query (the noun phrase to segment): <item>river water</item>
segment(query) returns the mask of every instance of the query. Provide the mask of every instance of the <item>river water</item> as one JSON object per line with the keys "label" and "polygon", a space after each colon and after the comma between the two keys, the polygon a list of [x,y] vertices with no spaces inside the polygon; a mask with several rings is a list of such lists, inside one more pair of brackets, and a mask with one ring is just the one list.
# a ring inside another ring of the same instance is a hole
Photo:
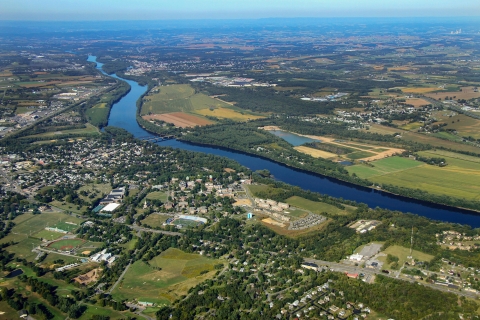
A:
{"label": "river water", "polygon": [[[470,225],[475,228],[480,227],[480,214],[467,210],[459,209],[389,194],[384,192],[354,185],[327,177],[302,171],[268,160],[233,151],[190,144],[175,140],[169,140],[156,143],[162,146],[166,146],[227,157],[236,161],[252,170],[268,169],[277,180],[309,190],[336,197],[364,203],[373,208],[377,207],[404,212],[408,212],[434,219],[443,221]],[[115,78],[125,81],[131,86],[131,91],[118,102],[113,105],[109,118],[108,125],[120,127],[130,132],[136,137],[154,136],[139,126],[136,120],[136,102],[140,96],[146,92],[147,87],[130,80],[123,79],[115,75],[109,75]],[[89,56],[87,61],[96,62],[96,56]],[[105,74],[101,68],[103,64],[97,62],[97,69]]]}

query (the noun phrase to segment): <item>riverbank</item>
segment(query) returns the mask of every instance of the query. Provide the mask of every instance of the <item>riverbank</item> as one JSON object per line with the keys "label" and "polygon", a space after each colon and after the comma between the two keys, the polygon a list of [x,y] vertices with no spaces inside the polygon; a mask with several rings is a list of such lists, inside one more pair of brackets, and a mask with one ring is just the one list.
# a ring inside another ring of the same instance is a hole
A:
{"label": "riverbank", "polygon": [[[176,148],[197,152],[212,154],[229,158],[254,171],[268,169],[277,180],[303,189],[337,198],[341,198],[365,204],[372,208],[378,207],[401,212],[417,214],[431,219],[470,225],[474,227],[480,227],[480,217],[477,212],[424,201],[402,196],[398,196],[391,193],[336,180],[336,179],[319,174],[315,174],[305,170],[282,164],[267,158],[260,158],[256,155],[223,149],[190,144],[173,139],[156,143],[162,146]],[[113,105],[109,120],[109,125],[119,127],[128,131],[136,137],[154,136],[141,127],[136,120],[138,98],[145,93],[147,89],[130,80],[125,81],[132,86],[132,90],[121,100]]]}

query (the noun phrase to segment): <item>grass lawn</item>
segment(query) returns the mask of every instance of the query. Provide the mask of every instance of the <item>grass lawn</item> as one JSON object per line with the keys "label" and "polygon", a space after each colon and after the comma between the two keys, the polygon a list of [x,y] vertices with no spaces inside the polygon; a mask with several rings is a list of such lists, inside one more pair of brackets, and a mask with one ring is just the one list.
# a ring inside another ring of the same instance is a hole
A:
{"label": "grass lawn", "polygon": [[146,224],[152,227],[161,227],[165,221],[169,218],[171,218],[171,216],[164,215],[158,214],[150,214],[148,217],[141,221],[143,223],[141,224]]}
{"label": "grass lawn", "polygon": [[62,237],[66,235],[63,233],[58,232],[50,231],[44,229],[44,230],[41,231],[36,233],[33,235],[31,236],[40,239],[54,240]]}
{"label": "grass lawn", "polygon": [[0,301],[0,318],[5,319],[18,319],[18,312],[9,306],[7,302],[5,301]]}
{"label": "grass lawn", "polygon": [[342,215],[347,213],[347,211],[341,209],[329,204],[322,202],[318,202],[312,201],[298,196],[294,196],[287,199],[286,202],[292,206],[307,210],[313,213],[321,214],[324,212],[337,215]]}
{"label": "grass lawn", "polygon": [[168,198],[168,197],[166,192],[156,191],[155,192],[151,192],[146,195],[146,199],[151,200],[159,200],[163,202],[166,202]]}
{"label": "grass lawn", "polygon": [[413,122],[404,125],[399,128],[401,128],[405,130],[410,131],[415,130],[423,126],[423,123],[417,122]]}
{"label": "grass lawn", "polygon": [[86,111],[87,120],[93,125],[96,126],[106,122],[108,119],[109,111],[110,111],[106,104],[107,103],[99,103],[94,106]]}
{"label": "grass lawn", "polygon": [[290,210],[283,212],[286,213],[288,212],[288,214],[294,217],[301,218],[305,217],[309,214],[307,212],[302,210],[297,209],[293,210]]}
{"label": "grass lawn", "polygon": [[[112,189],[110,184],[95,184],[91,183],[93,184],[87,184],[81,187],[77,190],[77,194],[78,194],[80,198],[88,202],[92,202],[97,199],[103,197],[103,196],[108,194]],[[89,194],[95,194],[95,198],[91,199],[80,194],[81,191],[85,191]]]}
{"label": "grass lawn", "polygon": [[[399,263],[398,261],[399,266],[402,266],[407,260],[407,258],[410,254],[410,249],[408,248],[396,245],[394,245],[389,247],[383,251],[382,252],[386,254],[390,254],[399,258]],[[420,261],[424,261],[428,262],[432,260],[433,256],[416,250],[412,250],[412,257]],[[385,263],[384,267],[387,267],[386,262],[386,256],[385,256],[377,258],[381,261]]]}
{"label": "grass lawn", "polygon": [[209,259],[200,255],[185,253],[177,249],[169,248],[158,256],[149,261],[149,265],[142,261],[138,261],[131,265],[126,274],[121,284],[114,291],[112,296],[116,299],[136,299],[142,301],[154,302],[158,304],[168,304],[179,298],[182,295],[186,294],[190,288],[207,279],[212,277],[216,272],[214,268],[215,264],[224,263],[218,260]]}
{"label": "grass lawn", "polygon": [[72,212],[80,214],[84,214],[87,210],[87,206],[82,206],[78,209],[77,210],[77,205],[71,204],[73,203],[62,202],[55,200],[49,203],[49,204],[54,207],[61,209],[68,212]]}

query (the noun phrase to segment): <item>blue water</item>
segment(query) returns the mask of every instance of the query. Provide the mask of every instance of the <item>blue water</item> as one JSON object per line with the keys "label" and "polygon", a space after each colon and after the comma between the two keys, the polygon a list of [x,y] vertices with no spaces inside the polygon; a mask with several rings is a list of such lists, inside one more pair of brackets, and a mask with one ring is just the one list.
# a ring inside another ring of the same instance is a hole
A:
{"label": "blue water", "polygon": [[[227,157],[236,161],[252,170],[268,169],[277,180],[309,190],[339,198],[365,203],[372,208],[377,207],[404,212],[409,212],[437,220],[470,225],[475,228],[480,227],[480,214],[468,210],[458,209],[394,195],[380,191],[354,185],[330,178],[311,173],[305,172],[268,160],[233,151],[190,144],[175,140],[167,140],[157,143],[160,145]],[[125,80],[131,87],[131,91],[112,107],[109,119],[109,125],[123,128],[137,137],[155,136],[140,127],[136,120],[136,100],[146,91],[147,87],[141,86],[133,81]],[[90,56],[88,61],[96,62],[95,56]],[[102,63],[97,63],[97,69],[101,70]],[[118,79],[122,79],[114,75]]]}
{"label": "blue water", "polygon": [[306,137],[305,137],[292,133],[281,130],[270,130],[269,132],[285,140],[294,146],[298,146],[302,145],[306,143],[315,142],[322,142],[319,140],[313,139]]}

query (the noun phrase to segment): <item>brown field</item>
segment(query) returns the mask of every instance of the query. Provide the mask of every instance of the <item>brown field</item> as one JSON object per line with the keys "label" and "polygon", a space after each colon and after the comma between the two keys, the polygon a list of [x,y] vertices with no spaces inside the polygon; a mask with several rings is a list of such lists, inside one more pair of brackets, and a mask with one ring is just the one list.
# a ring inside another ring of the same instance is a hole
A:
{"label": "brown field", "polygon": [[406,93],[410,93],[423,94],[432,92],[436,91],[440,91],[443,89],[436,87],[417,87],[415,88],[405,87],[400,89]]}
{"label": "brown field", "polygon": [[303,146],[297,146],[299,147],[294,147],[294,149],[300,152],[310,155],[315,158],[322,158],[326,159],[329,158],[336,157],[336,154],[320,150]]}
{"label": "brown field", "polygon": [[6,70],[1,72],[0,73],[0,77],[9,77],[13,75],[11,72],[12,71]]}
{"label": "brown field", "polygon": [[311,60],[314,61],[315,63],[324,64],[332,64],[336,63],[332,60],[327,58],[318,58]]}
{"label": "brown field", "polygon": [[234,206],[241,206],[245,205],[250,206],[252,205],[252,202],[248,199],[240,199],[236,201],[233,205]]}
{"label": "brown field", "polygon": [[416,98],[412,98],[410,99],[406,99],[406,104],[408,104],[412,105],[416,108],[427,105],[432,104],[427,101],[423,99]]}
{"label": "brown field", "polygon": [[189,127],[201,126],[206,125],[214,123],[203,118],[188,114],[181,112],[175,112],[173,113],[160,114],[152,115],[147,115],[142,117],[146,120],[151,120],[155,119],[163,121],[169,123],[173,123],[175,126],[184,128]]}
{"label": "brown field", "polygon": [[383,152],[378,153],[374,156],[373,156],[361,159],[365,161],[372,161],[381,159],[392,156],[396,154],[400,154],[404,152],[405,151],[404,149],[400,149],[392,148],[388,150]]}
{"label": "brown field", "polygon": [[418,68],[413,68],[409,66],[395,66],[397,67],[392,67],[388,68],[388,71],[405,71],[414,70],[418,70]]}
{"label": "brown field", "polygon": [[444,100],[446,96],[451,97],[457,97],[453,99],[464,99],[468,100],[474,98],[479,98],[480,96],[480,92],[474,92],[474,87],[461,87],[462,91],[452,92],[431,93],[425,95],[428,97],[439,100],[440,99]]}
{"label": "brown field", "polygon": [[384,68],[384,66],[382,65],[374,65],[373,68],[375,70],[383,70]]}
{"label": "brown field", "polygon": [[270,218],[265,218],[267,219],[263,219],[262,222],[270,224],[281,227],[283,227],[281,228],[285,227],[285,224],[280,222],[278,222]]}

